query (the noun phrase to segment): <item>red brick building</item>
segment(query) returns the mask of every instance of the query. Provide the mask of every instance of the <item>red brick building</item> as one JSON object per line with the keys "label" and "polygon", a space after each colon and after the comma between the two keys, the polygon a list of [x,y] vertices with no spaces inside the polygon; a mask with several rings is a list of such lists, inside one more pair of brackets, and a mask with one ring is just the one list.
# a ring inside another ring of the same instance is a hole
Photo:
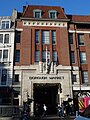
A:
{"label": "red brick building", "polygon": [[[90,47],[89,43],[90,35],[90,16],[81,16],[69,15],[65,14],[64,9],[60,7],[48,6],[33,6],[29,5],[24,7],[23,6],[23,11],[22,13],[18,13],[18,17],[16,20],[16,28],[15,51],[15,63],[14,70],[16,81],[20,83],[19,86],[22,90],[18,92],[19,100],[19,105],[23,105],[23,101],[27,101],[27,95],[32,99],[34,99],[34,102],[32,102],[31,107],[31,111],[35,113],[35,104],[37,103],[41,105],[45,103],[47,105],[48,109],[48,114],[55,114],[56,112],[56,106],[62,102],[66,100],[68,95],[72,98],[76,99],[78,95],[82,92],[82,94],[86,94],[90,92],[89,85],[89,81],[90,75],[89,71],[90,61],[89,63],[90,55]],[[49,111],[52,109],[52,112]]]}

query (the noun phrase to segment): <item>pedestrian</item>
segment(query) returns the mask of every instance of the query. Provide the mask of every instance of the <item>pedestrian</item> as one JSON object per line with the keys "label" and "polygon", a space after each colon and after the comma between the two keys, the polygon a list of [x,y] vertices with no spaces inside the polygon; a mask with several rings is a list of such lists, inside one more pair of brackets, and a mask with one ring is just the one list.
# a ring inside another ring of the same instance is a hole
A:
{"label": "pedestrian", "polygon": [[64,113],[65,107],[63,103],[61,105],[61,116],[64,117]]}
{"label": "pedestrian", "polygon": [[47,114],[47,107],[44,103],[43,108],[43,116],[46,116]]}

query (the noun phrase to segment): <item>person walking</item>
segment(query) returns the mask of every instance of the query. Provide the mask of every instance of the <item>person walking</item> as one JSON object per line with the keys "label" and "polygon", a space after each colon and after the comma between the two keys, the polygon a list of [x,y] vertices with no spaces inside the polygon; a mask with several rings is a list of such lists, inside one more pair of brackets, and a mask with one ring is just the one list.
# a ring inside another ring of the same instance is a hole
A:
{"label": "person walking", "polygon": [[43,116],[46,116],[47,114],[47,107],[44,103],[43,108]]}

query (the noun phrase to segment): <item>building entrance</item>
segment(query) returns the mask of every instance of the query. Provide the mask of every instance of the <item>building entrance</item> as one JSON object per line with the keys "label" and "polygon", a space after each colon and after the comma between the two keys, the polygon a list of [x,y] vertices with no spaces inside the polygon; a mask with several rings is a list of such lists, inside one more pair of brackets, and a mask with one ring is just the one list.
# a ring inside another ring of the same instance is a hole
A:
{"label": "building entrance", "polygon": [[41,116],[43,113],[43,105],[44,103],[47,107],[47,113],[48,115],[52,114],[56,114],[57,112],[57,107],[56,109],[57,105],[57,99],[58,89],[58,85],[48,84],[34,84],[34,113],[35,115],[37,111],[36,110],[37,105],[38,107],[38,111]]}

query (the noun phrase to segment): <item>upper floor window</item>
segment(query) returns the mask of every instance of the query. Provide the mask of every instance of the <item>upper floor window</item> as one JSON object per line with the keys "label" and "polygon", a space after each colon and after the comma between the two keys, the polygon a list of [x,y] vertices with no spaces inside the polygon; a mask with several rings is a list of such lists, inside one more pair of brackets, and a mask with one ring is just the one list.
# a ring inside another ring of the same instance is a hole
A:
{"label": "upper floor window", "polygon": [[84,34],[78,34],[78,44],[80,45],[84,45]]}
{"label": "upper floor window", "polygon": [[45,44],[49,44],[50,42],[50,35],[49,31],[42,31],[42,43]]}
{"label": "upper floor window", "polygon": [[20,62],[20,50],[16,50],[15,57],[15,62]]}
{"label": "upper floor window", "polygon": [[52,44],[56,44],[56,31],[52,31]]}
{"label": "upper floor window", "polygon": [[53,51],[53,62],[57,62],[57,52],[55,51]]}
{"label": "upper floor window", "polygon": [[88,72],[86,71],[82,71],[82,81],[83,83],[87,83],[88,81]]}
{"label": "upper floor window", "polygon": [[72,44],[73,44],[73,34],[71,33],[69,33],[69,43]]}
{"label": "upper floor window", "polygon": [[33,11],[34,13],[34,18],[41,18],[41,16],[42,10],[37,9]]}
{"label": "upper floor window", "polygon": [[47,51],[47,57],[46,55],[46,51],[43,51],[42,54],[42,61],[45,62],[46,62],[46,58],[48,63],[49,61],[50,63],[50,51]]}
{"label": "upper floor window", "polygon": [[1,23],[1,28],[4,29],[9,29],[10,27],[10,21],[8,20],[2,20]]}
{"label": "upper floor window", "polygon": [[9,34],[0,34],[0,43],[5,44],[9,43]]}
{"label": "upper floor window", "polygon": [[39,30],[36,30],[35,33],[35,43],[39,43]]}
{"label": "upper floor window", "polygon": [[74,51],[71,51],[71,63],[75,63],[75,60]]}
{"label": "upper floor window", "polygon": [[86,63],[86,52],[80,52],[80,63]]}
{"label": "upper floor window", "polygon": [[55,10],[50,10],[49,13],[49,18],[54,19],[58,18],[57,17],[57,11]]}
{"label": "upper floor window", "polygon": [[35,62],[39,62],[40,60],[40,51],[35,51]]}
{"label": "upper floor window", "polygon": [[8,54],[8,50],[6,49],[2,50],[0,50],[0,62],[8,62],[8,58],[9,58]]}
{"label": "upper floor window", "polygon": [[21,32],[20,31],[16,31],[16,43],[20,43],[21,36]]}

